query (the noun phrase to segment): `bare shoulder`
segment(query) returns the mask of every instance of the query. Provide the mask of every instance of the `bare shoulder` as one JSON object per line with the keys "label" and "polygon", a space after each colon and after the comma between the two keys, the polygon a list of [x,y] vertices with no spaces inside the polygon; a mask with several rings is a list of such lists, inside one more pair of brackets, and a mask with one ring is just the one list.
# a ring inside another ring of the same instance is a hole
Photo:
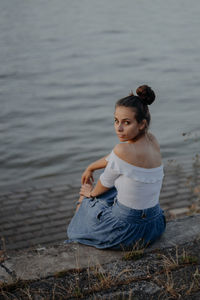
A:
{"label": "bare shoulder", "polygon": [[144,141],[141,143],[125,143],[117,144],[114,148],[113,150],[116,155],[121,159],[132,165],[145,168],[152,168],[160,166],[161,162],[161,160],[160,147],[158,142],[154,135],[150,133],[148,133],[149,140],[148,142]]}
{"label": "bare shoulder", "polygon": [[114,148],[115,149],[113,149],[115,154],[120,156],[120,155],[124,153],[125,150],[126,152],[126,144],[120,143],[121,144],[117,144]]}
{"label": "bare shoulder", "polygon": [[[117,144],[114,148],[114,150],[113,148],[115,154],[120,158],[127,161],[127,159],[130,155],[130,146],[128,143],[120,143],[122,144]],[[133,145],[132,147],[132,151],[131,151],[132,153],[131,154],[133,154]]]}
{"label": "bare shoulder", "polygon": [[150,132],[148,132],[148,135],[150,139],[157,142],[157,140],[155,136],[156,135],[154,135]]}
{"label": "bare shoulder", "polygon": [[160,152],[160,146],[156,138],[152,133],[148,132],[148,136],[151,141]]}

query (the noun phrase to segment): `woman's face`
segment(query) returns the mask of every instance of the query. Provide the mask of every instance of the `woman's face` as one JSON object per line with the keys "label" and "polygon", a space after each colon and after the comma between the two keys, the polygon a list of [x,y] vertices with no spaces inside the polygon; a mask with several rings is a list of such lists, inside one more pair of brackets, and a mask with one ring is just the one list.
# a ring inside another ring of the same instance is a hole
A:
{"label": "woman's face", "polygon": [[123,106],[117,106],[116,108],[114,118],[115,116],[115,130],[118,137],[121,142],[124,142],[129,141],[129,142],[133,141],[136,136],[141,133],[145,126],[144,122],[138,123],[136,119],[135,118],[135,113],[132,108],[127,107]]}

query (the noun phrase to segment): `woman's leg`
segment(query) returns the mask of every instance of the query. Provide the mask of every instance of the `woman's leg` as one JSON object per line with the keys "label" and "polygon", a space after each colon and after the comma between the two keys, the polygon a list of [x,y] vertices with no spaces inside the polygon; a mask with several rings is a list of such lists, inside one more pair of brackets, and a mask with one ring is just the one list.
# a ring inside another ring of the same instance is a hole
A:
{"label": "woman's leg", "polygon": [[[96,197],[99,200],[105,201],[109,206],[112,206],[114,202],[115,197],[116,199],[117,191],[115,187],[112,188],[106,192]],[[79,200],[77,202],[76,212],[77,212],[80,206],[82,201],[85,197],[84,196],[80,196]]]}
{"label": "woman's leg", "polygon": [[112,206],[117,195],[117,191],[115,187],[113,187],[106,192],[98,196],[97,195],[98,200],[102,200],[106,202],[109,206]]}
{"label": "woman's leg", "polygon": [[78,202],[77,200],[76,212],[77,212],[80,206],[82,201],[84,198],[85,197],[81,195],[79,198]]}

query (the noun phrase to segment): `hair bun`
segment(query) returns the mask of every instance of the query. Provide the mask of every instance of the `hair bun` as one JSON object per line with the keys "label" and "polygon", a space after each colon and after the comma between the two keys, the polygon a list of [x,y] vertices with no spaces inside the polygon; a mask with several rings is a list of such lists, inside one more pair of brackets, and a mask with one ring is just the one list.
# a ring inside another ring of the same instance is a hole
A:
{"label": "hair bun", "polygon": [[138,96],[142,101],[143,102],[148,105],[150,105],[154,102],[155,98],[155,94],[153,90],[147,85],[142,85],[137,88],[136,92]]}

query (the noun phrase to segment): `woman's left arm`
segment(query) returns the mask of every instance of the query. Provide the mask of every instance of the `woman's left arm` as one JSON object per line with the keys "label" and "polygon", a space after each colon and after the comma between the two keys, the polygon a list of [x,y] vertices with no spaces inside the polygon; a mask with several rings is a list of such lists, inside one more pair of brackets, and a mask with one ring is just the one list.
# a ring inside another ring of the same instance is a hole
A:
{"label": "woman's left arm", "polygon": [[80,195],[82,195],[89,198],[91,197],[95,197],[101,194],[102,194],[112,188],[115,184],[115,180],[120,176],[120,172],[119,170],[112,167],[112,161],[114,164],[113,157],[112,160],[107,164],[105,169],[103,173],[101,174],[99,179],[97,182],[97,183],[93,189],[92,184],[88,183],[89,184],[84,184],[81,186]]}
{"label": "woman's left arm", "polygon": [[111,188],[106,187],[102,185],[100,180],[98,180],[97,183],[93,189],[93,186],[90,184],[86,184],[82,185],[80,191],[80,195],[82,195],[89,198],[98,196],[98,195],[102,194],[110,189]]}

